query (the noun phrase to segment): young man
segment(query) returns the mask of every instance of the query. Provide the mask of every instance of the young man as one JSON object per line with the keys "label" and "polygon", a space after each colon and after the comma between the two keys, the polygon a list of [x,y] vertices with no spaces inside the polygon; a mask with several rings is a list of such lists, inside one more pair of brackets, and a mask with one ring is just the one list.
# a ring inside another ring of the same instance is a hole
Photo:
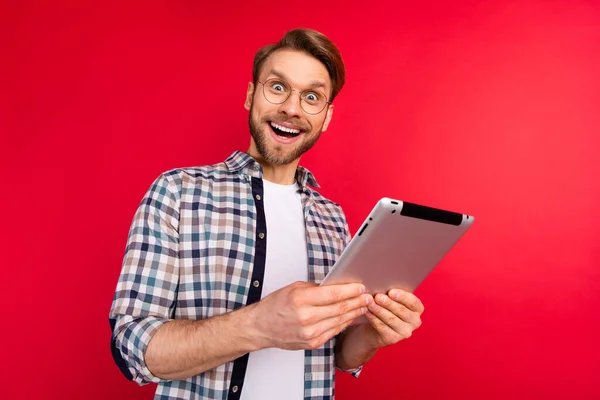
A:
{"label": "young man", "polygon": [[[288,32],[278,44],[267,46],[256,52],[252,82],[248,85],[245,107],[249,112],[251,142],[247,153],[234,152],[225,162],[211,166],[172,170],[161,175],[152,185],[135,215],[110,315],[113,357],[125,376],[139,383],[158,382],[155,399],[216,399],[271,400],[333,399],[335,367],[358,375],[361,367],[379,348],[409,337],[421,323],[422,303],[410,293],[394,289],[386,294],[368,295],[360,284],[318,286],[350,240],[347,223],[340,207],[307,186],[319,187],[311,172],[298,165],[301,155],[312,147],[333,118],[333,100],[344,84],[345,74],[340,52],[330,40],[316,31],[299,29]],[[355,318],[365,313],[370,324],[350,325]]]}

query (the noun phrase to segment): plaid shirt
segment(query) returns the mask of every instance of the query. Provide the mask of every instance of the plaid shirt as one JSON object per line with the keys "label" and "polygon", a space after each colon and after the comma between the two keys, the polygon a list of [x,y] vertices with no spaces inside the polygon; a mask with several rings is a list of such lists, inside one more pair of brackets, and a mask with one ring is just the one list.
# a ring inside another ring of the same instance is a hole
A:
{"label": "plaid shirt", "polygon": [[[127,378],[141,384],[152,382],[158,383],[155,399],[223,399],[238,400],[241,394],[248,355],[185,380],[167,381],[152,375],[144,362],[144,353],[154,333],[165,323],[173,319],[200,320],[227,313],[260,300],[262,285],[251,285],[256,280],[263,281],[267,236],[263,204],[262,170],[259,164],[247,154],[235,151],[225,162],[210,166],[171,170],[158,177],[144,197],[135,215],[130,231],[123,264],[109,318],[112,331],[112,352],[116,363]],[[340,206],[328,200],[307,186],[319,187],[311,172],[298,166],[296,177],[300,186],[305,219],[308,256],[308,281],[320,283],[350,240],[347,222]],[[318,349],[305,351],[305,400],[326,399],[332,400],[334,395],[334,338]]]}

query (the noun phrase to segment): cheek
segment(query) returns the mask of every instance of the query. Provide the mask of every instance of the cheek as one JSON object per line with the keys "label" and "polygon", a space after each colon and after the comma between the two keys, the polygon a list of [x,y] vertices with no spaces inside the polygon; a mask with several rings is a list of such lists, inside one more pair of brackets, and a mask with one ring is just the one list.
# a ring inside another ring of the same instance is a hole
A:
{"label": "cheek", "polygon": [[256,106],[254,104],[250,111],[250,115],[252,119],[255,123],[259,123],[260,121],[260,111]]}
{"label": "cheek", "polygon": [[272,119],[268,117],[275,114],[275,112],[271,110],[267,107],[262,106],[256,103],[254,103],[254,104],[251,111],[252,111],[252,118],[257,122],[264,122],[270,119]]}
{"label": "cheek", "polygon": [[324,121],[322,117],[321,118],[317,117],[310,117],[312,118],[308,118],[307,120],[311,127],[311,132],[313,132],[313,133],[321,129]]}

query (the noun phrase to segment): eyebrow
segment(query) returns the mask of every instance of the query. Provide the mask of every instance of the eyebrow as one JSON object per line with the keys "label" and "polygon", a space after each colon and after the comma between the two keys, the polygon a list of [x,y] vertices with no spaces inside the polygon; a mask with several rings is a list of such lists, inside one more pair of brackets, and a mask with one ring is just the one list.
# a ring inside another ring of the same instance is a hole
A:
{"label": "eyebrow", "polygon": [[[325,82],[318,80],[312,80],[311,82],[310,80],[308,87],[312,89],[317,88],[321,88],[325,89],[327,87],[326,86]],[[289,79],[281,72],[277,70],[271,70],[269,75],[267,76],[274,75],[284,80],[289,81]]]}

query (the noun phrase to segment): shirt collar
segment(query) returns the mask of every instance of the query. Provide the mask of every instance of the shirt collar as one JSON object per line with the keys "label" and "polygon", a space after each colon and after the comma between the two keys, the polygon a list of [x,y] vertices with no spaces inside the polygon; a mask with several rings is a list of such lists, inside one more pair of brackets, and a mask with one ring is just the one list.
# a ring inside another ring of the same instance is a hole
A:
{"label": "shirt collar", "polygon": [[[246,153],[236,150],[225,160],[225,164],[230,172],[235,172],[258,166],[260,168],[259,164],[251,156]],[[296,172],[296,180],[299,185],[304,188],[307,185],[317,188],[321,188],[312,173],[307,169],[301,166],[298,166]]]}

